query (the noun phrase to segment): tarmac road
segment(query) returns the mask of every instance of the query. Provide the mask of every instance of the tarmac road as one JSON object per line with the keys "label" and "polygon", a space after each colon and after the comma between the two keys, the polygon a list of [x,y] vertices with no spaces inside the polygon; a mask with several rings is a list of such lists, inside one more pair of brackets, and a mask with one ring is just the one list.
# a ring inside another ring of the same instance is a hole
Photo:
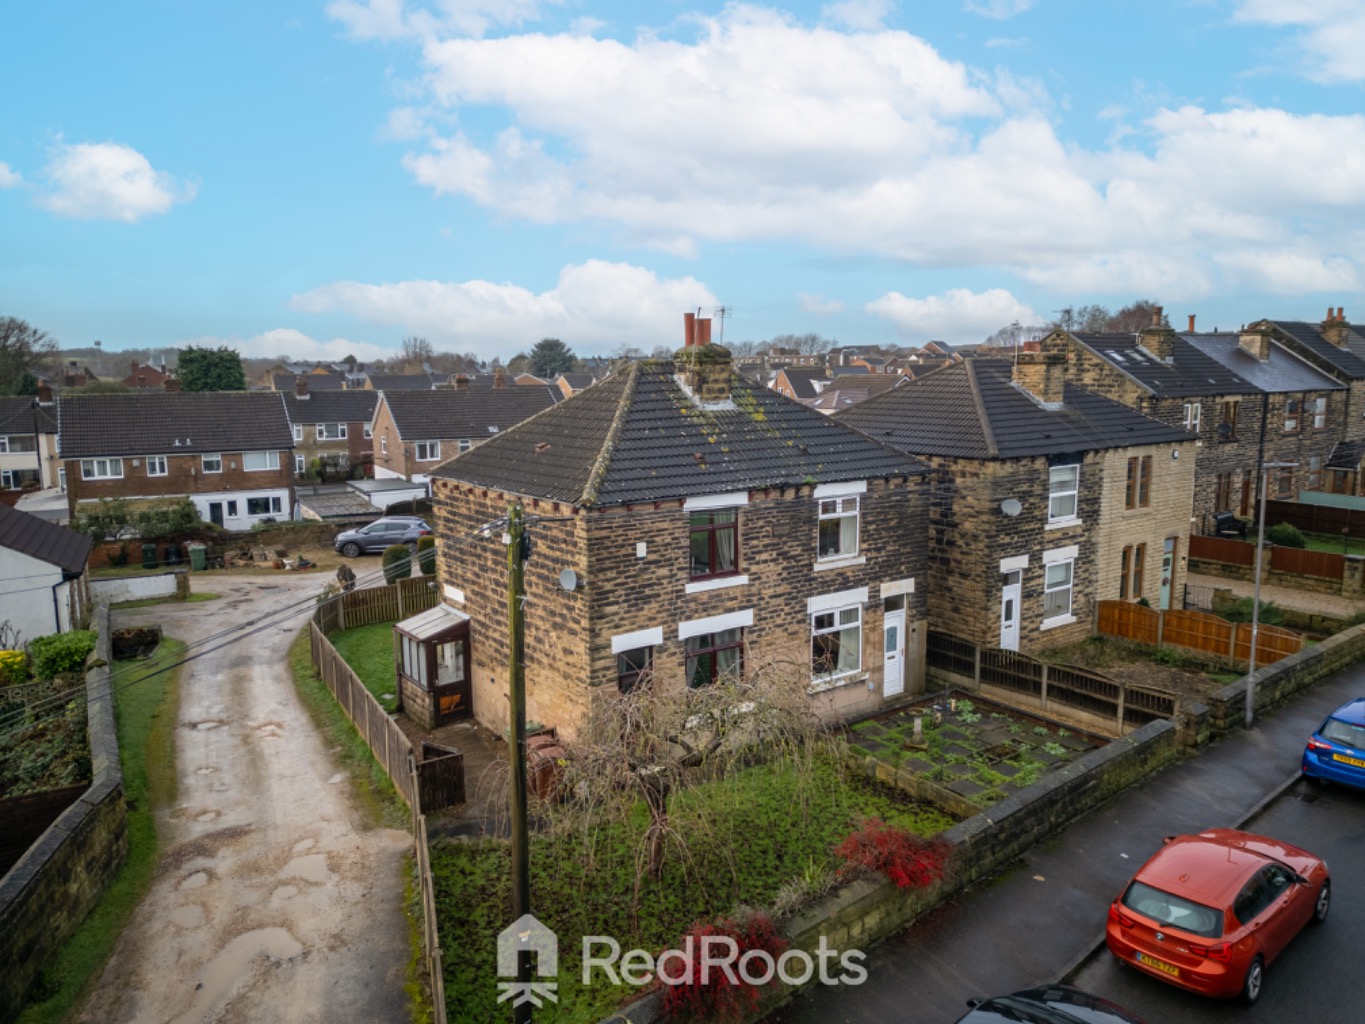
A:
{"label": "tarmac road", "polygon": [[[295,694],[286,664],[288,648],[307,613],[191,662],[182,671],[176,747],[177,804],[157,812],[164,853],[151,886],[78,1019],[93,1024],[184,1024],[246,1022],[391,1024],[409,1020],[403,987],[409,952],[402,902],[404,854],[412,847],[410,833],[371,827],[352,809],[348,788]],[[268,576],[196,578],[196,585],[223,596],[214,602],[163,605],[115,613],[115,625],[160,624],[165,634],[190,643],[306,599],[327,582],[322,575],[272,574]]]}

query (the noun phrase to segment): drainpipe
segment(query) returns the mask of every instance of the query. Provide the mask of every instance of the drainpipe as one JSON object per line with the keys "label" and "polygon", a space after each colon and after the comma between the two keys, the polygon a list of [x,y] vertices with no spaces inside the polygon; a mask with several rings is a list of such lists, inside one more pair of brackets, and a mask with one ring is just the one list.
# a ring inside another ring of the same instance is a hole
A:
{"label": "drainpipe", "polygon": [[63,632],[62,628],[60,608],[57,592],[57,588],[67,582],[64,574],[62,579],[52,585],[51,592],[52,600],[54,611],[56,632],[60,633]]}

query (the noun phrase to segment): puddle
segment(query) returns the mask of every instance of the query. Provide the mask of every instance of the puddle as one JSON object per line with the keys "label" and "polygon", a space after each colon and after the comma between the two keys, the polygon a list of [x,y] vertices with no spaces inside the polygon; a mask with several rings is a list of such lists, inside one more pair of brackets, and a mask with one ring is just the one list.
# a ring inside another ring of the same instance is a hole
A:
{"label": "puddle", "polygon": [[248,974],[253,960],[262,955],[272,960],[289,960],[302,953],[305,949],[289,931],[281,927],[268,927],[247,932],[235,937],[202,968],[197,977],[195,996],[189,1009],[175,1019],[179,1022],[198,1022],[211,1017],[210,1010]]}
{"label": "puddle", "polygon": [[208,884],[210,877],[208,873],[204,871],[197,871],[184,878],[179,884],[178,888],[183,891],[196,890],[202,888]]}
{"label": "puddle", "polygon": [[205,914],[203,908],[195,903],[172,911],[168,916],[169,920],[174,924],[185,929],[199,928],[205,921]]}
{"label": "puddle", "polygon": [[300,878],[306,881],[318,884],[324,884],[329,880],[330,875],[325,854],[311,854],[297,857],[288,862],[279,874],[286,878]]}
{"label": "puddle", "polygon": [[259,585],[254,588],[259,591],[267,593],[283,592],[287,589],[279,586]]}
{"label": "puddle", "polygon": [[278,887],[271,895],[271,902],[282,902],[292,898],[297,895],[299,890],[295,886],[289,885]]}
{"label": "puddle", "polygon": [[302,853],[310,849],[317,844],[315,838],[306,838],[296,842],[292,848],[292,852],[296,854]]}
{"label": "puddle", "polygon": [[335,785],[343,781],[346,777],[344,773],[336,773],[327,780],[328,784]]}

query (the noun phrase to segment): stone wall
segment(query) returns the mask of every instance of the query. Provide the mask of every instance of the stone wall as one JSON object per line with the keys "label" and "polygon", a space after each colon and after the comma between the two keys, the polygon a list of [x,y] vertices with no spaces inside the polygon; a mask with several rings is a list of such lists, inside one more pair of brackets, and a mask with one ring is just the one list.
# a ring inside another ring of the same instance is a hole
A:
{"label": "stone wall", "polygon": [[[1345,581],[1269,569],[1269,557],[1267,549],[1262,572],[1262,583],[1299,591],[1336,595],[1348,593]],[[1254,582],[1254,566],[1245,566],[1203,559],[1191,559],[1190,572],[1225,579]],[[1351,581],[1356,586],[1358,578]]]}
{"label": "stone wall", "polygon": [[[1196,450],[1193,442],[1113,449],[1104,455],[1103,496],[1099,527],[1096,600],[1147,598],[1152,607],[1180,606],[1183,589],[1193,493]],[[1127,507],[1129,459],[1149,458],[1151,467],[1147,505],[1141,505],[1135,493],[1132,508]],[[1138,545],[1145,545],[1141,593],[1134,592],[1136,577],[1130,565],[1128,593],[1121,594],[1123,549],[1132,547],[1134,560]],[[1162,586],[1163,546],[1168,539],[1174,542],[1174,556],[1167,605],[1161,604]]]}
{"label": "stone wall", "polygon": [[127,856],[127,814],[110,691],[109,662],[110,623],[107,604],[99,606],[94,627],[100,633],[93,659],[102,663],[87,675],[88,727],[94,780],[85,794],[69,807],[0,881],[0,959],[8,966],[0,975],[0,1019],[11,1020],[21,1008],[36,977],[95,906]]}

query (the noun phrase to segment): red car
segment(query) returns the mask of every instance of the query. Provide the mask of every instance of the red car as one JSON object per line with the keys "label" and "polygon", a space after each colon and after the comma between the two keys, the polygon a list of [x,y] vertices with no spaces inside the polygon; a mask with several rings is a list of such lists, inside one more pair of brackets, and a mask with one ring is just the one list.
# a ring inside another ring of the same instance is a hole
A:
{"label": "red car", "polygon": [[1254,1003],[1262,992],[1264,972],[1306,923],[1323,923],[1330,907],[1331,882],[1326,862],[1306,851],[1275,839],[1230,829],[1213,829],[1194,835],[1168,837],[1163,848],[1150,858],[1108,910],[1107,945],[1118,961],[1179,987],[1216,998],[1240,997],[1244,1003]]}

